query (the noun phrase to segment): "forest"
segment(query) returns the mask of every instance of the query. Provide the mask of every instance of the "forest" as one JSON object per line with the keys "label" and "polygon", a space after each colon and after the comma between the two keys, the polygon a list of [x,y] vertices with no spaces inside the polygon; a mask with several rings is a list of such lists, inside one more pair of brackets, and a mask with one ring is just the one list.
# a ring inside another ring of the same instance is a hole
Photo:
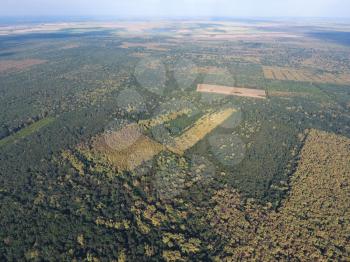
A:
{"label": "forest", "polygon": [[[186,21],[181,24],[174,22],[149,22],[106,24],[77,24],[68,29],[57,23],[55,32],[0,33],[0,261],[277,261],[346,261],[350,259],[350,183],[350,78],[350,47],[347,32],[340,32],[331,27],[319,33],[320,25],[297,28],[287,28],[275,21],[270,21],[281,30],[262,22],[240,23],[232,21]],[[245,95],[243,91],[262,94],[263,98]],[[198,92],[200,85],[206,85],[210,92]],[[220,92],[229,86],[231,91]]]}

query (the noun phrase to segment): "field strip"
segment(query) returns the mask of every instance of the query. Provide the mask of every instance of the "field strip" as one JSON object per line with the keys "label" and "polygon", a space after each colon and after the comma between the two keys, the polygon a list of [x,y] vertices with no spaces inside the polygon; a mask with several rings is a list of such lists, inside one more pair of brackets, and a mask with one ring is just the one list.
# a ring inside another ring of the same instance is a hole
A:
{"label": "field strip", "polygon": [[283,74],[281,69],[279,68],[275,68],[274,70],[274,74],[277,80],[286,80],[285,76]]}
{"label": "field strip", "polygon": [[212,93],[213,93],[238,96],[245,97],[257,98],[262,99],[266,99],[266,95],[265,90],[244,88],[232,87],[217,85],[202,84],[198,84],[197,87],[197,92]]}
{"label": "field strip", "polygon": [[296,79],[292,73],[291,74],[290,70],[284,70],[284,74],[288,80],[292,81],[296,80]]}
{"label": "field strip", "polygon": [[34,133],[40,129],[54,122],[55,118],[51,117],[47,117],[36,122],[25,128],[24,128],[17,132],[12,135],[11,135],[0,140],[0,147],[10,144],[20,139],[28,136]]}
{"label": "field strip", "polygon": [[263,71],[265,78],[269,79],[274,80],[275,78],[273,74],[273,72],[270,68],[266,67],[263,67]]}
{"label": "field strip", "polygon": [[186,109],[186,108],[179,111],[168,113],[169,114],[160,115],[155,118],[144,120],[140,120],[138,123],[139,125],[145,129],[151,128],[153,127],[175,119],[183,115],[186,115],[190,113],[191,111],[190,109]]}
{"label": "field strip", "polygon": [[187,150],[193,146],[211,132],[218,126],[231,116],[236,110],[232,108],[229,108],[224,110],[210,114],[204,116],[194,123],[194,125],[184,133],[178,137],[175,138],[171,145],[167,145],[167,148],[171,151],[178,154],[183,154]]}
{"label": "field strip", "polygon": [[288,80],[290,81],[305,82],[326,83],[347,84],[350,82],[350,80],[347,73],[342,73],[337,75],[325,72],[321,73],[317,73],[306,69],[305,70],[301,69],[296,69],[285,67],[279,67],[263,66],[263,70],[264,78],[270,80],[279,80],[284,81]]}

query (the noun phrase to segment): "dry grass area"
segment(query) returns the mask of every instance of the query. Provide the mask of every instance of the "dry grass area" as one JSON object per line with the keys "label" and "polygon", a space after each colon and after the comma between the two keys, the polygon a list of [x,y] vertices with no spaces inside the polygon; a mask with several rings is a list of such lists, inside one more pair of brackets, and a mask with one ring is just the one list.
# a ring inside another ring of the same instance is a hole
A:
{"label": "dry grass area", "polygon": [[37,59],[26,59],[22,60],[6,60],[0,61],[0,74],[1,72],[14,71],[18,71],[26,69],[36,65],[39,65],[44,63],[48,61],[45,60]]}
{"label": "dry grass area", "polygon": [[246,97],[257,98],[262,99],[266,99],[266,95],[265,90],[257,89],[241,88],[235,87],[231,87],[218,85],[198,84],[197,89],[198,92],[213,93],[219,94],[230,95]]}
{"label": "dry grass area", "polygon": [[343,74],[332,74],[328,73],[318,74],[313,74],[312,72],[305,70],[280,67],[276,67],[264,66],[263,69],[264,77],[269,80],[294,81],[325,83],[350,84],[350,78],[349,74],[341,73]]}
{"label": "dry grass area", "polygon": [[[92,150],[94,154],[99,156],[106,160],[111,164],[115,166],[120,170],[132,170],[146,161],[150,160],[156,155],[166,148],[160,144],[141,134],[136,134],[132,139],[128,140],[132,134],[126,132],[120,131],[118,132],[114,132],[100,136],[96,137],[93,141],[92,146]],[[124,142],[124,146],[121,146],[118,142]],[[108,142],[109,140],[117,142],[113,143],[112,144]],[[119,146],[114,147],[114,144]]]}
{"label": "dry grass area", "polygon": [[193,126],[186,131],[181,135],[175,138],[171,145],[167,145],[167,148],[171,151],[178,154],[183,154],[187,150],[193,146],[211,132],[218,126],[231,116],[236,110],[231,108],[229,108],[224,110],[210,114],[205,115],[193,124]]}

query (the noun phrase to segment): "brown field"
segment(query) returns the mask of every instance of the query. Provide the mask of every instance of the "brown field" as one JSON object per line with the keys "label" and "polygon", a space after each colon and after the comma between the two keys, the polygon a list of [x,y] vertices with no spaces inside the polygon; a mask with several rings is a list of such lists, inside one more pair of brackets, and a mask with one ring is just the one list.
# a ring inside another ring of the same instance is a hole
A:
{"label": "brown field", "polygon": [[346,84],[350,84],[350,78],[348,74],[344,73],[337,75],[328,73],[320,74],[315,74],[310,71],[305,70],[288,68],[263,66],[263,71],[265,79],[273,80],[288,81],[286,80],[293,81],[311,82],[322,83],[329,83]]}
{"label": "brown field", "polygon": [[171,145],[167,145],[167,148],[171,151],[178,154],[183,154],[187,150],[193,146],[211,132],[218,126],[231,116],[236,110],[231,108],[229,108],[224,110],[210,114],[204,116],[194,123],[195,124],[184,133],[178,137],[176,137]]}
{"label": "brown field", "polygon": [[255,98],[264,99],[266,98],[266,95],[265,90],[255,89],[244,88],[232,87],[218,85],[198,84],[197,89],[198,92],[213,93],[238,96]]}
{"label": "brown field", "polygon": [[0,61],[0,74],[1,72],[12,71],[18,71],[26,69],[36,65],[42,64],[46,62],[46,60],[34,59],[25,59],[23,60],[6,60]]}
{"label": "brown field", "polygon": [[297,81],[297,76],[291,72],[287,70],[286,69],[283,73],[286,78],[286,79],[295,81],[296,79]]}
{"label": "brown field", "polygon": [[274,75],[276,79],[283,80],[287,80],[285,76],[286,75],[284,75],[282,70],[279,69],[281,68],[275,68],[273,72]]}
{"label": "brown field", "polygon": [[271,68],[263,67],[263,71],[265,78],[270,79],[274,79],[275,77],[273,73],[273,70],[269,69]]}

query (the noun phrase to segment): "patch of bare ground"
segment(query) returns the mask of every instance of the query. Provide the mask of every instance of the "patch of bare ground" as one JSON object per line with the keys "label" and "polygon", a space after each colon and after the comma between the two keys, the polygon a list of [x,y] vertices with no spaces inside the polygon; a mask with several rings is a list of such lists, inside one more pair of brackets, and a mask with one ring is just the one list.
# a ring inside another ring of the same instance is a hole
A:
{"label": "patch of bare ground", "polygon": [[38,59],[25,59],[23,60],[6,60],[0,61],[0,74],[1,72],[14,71],[20,71],[29,68],[33,66],[42,64],[48,61],[44,60]]}
{"label": "patch of bare ground", "polygon": [[242,88],[236,87],[223,86],[219,85],[198,84],[197,87],[197,92],[214,93],[218,94],[231,95],[245,97],[257,98],[262,99],[266,99],[266,95],[265,90],[257,89]]}

